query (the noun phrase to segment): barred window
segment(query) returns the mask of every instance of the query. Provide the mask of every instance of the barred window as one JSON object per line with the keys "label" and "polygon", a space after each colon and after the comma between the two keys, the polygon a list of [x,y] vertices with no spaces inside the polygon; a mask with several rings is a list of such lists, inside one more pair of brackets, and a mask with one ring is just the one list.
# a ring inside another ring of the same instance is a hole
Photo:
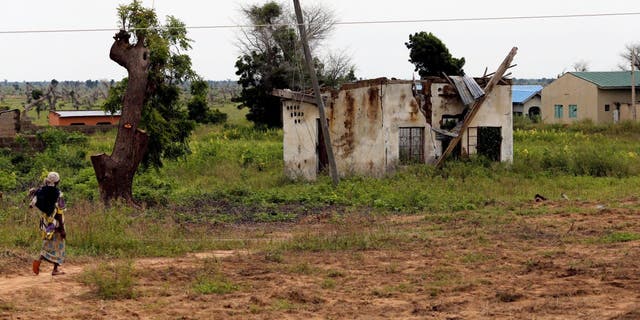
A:
{"label": "barred window", "polygon": [[399,130],[399,145],[400,163],[403,164],[424,163],[424,127],[401,127]]}

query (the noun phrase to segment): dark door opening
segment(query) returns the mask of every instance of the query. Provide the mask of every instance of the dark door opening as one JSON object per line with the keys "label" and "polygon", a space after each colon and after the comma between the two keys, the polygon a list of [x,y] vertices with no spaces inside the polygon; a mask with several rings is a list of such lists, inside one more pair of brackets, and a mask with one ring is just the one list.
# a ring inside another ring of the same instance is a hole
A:
{"label": "dark door opening", "polygon": [[318,172],[323,172],[328,166],[328,157],[322,132],[322,128],[319,119],[316,119],[317,135],[317,139],[316,152],[318,160],[318,164],[317,169]]}
{"label": "dark door opening", "polygon": [[541,116],[541,111],[539,107],[538,106],[534,106],[530,108],[528,112],[528,117],[533,121],[537,123]]}
{"label": "dark door opening", "polygon": [[478,154],[486,157],[491,160],[496,161],[501,161],[501,146],[502,140],[501,131],[501,127],[477,127],[477,144],[476,149]]}

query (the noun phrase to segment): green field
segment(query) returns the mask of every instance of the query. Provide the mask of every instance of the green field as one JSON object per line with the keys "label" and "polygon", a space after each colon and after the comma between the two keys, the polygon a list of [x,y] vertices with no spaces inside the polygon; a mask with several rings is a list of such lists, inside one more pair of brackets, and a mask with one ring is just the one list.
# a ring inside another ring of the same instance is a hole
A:
{"label": "green field", "polygon": [[[553,200],[562,200],[561,193],[573,201],[595,201],[607,206],[636,195],[640,184],[640,126],[628,123],[615,126],[599,127],[587,123],[569,127],[539,126],[515,130],[515,156],[513,165],[490,162],[479,158],[449,162],[440,171],[424,164],[401,168],[397,174],[381,179],[354,177],[344,178],[336,189],[326,175],[315,182],[290,181],[283,176],[282,130],[259,131],[248,126],[243,111],[230,104],[219,108],[230,115],[228,125],[198,126],[190,142],[191,153],[183,158],[165,162],[163,168],[139,170],[134,183],[134,195],[147,209],[140,213],[118,206],[107,210],[108,214],[95,216],[89,213],[104,210],[98,202],[97,184],[89,159],[90,155],[110,151],[115,132],[100,133],[90,136],[51,129],[38,134],[49,147],[42,153],[16,152],[5,149],[0,152],[0,189],[4,192],[0,245],[6,248],[33,246],[36,235],[33,231],[33,221],[25,216],[25,191],[39,183],[46,172],[52,170],[60,172],[63,178],[61,186],[73,211],[88,225],[94,222],[110,225],[113,233],[131,234],[133,239],[111,236],[108,231],[102,240],[96,239],[88,228],[86,238],[77,237],[72,247],[79,254],[98,255],[108,253],[154,255],[196,250],[216,245],[206,242],[206,228],[210,225],[251,222],[288,222],[310,215],[321,214],[326,208],[337,207],[346,212],[369,212],[373,214],[434,214],[473,210],[481,212],[510,212],[531,201],[536,193]],[[202,244],[188,247],[164,246],[162,241],[140,247],[139,230],[143,230],[147,238],[164,239],[169,235],[202,240]],[[171,222],[165,225],[168,230],[148,226],[165,223],[166,218]],[[194,229],[184,230],[185,223]]]}

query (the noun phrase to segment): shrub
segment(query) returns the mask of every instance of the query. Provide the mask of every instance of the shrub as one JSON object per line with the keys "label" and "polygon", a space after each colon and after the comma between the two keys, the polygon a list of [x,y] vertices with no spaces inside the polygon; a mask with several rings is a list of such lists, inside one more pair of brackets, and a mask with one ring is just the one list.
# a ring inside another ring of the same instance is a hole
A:
{"label": "shrub", "polygon": [[130,299],[136,296],[134,289],[135,283],[135,270],[131,261],[127,262],[104,263],[86,271],[81,276],[81,281],[93,288],[96,295],[103,299]]}

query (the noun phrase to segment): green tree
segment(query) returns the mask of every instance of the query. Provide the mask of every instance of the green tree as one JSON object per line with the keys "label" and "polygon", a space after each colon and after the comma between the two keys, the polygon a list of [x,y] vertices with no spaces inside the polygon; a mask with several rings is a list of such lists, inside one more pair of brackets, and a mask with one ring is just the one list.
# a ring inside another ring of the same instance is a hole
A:
{"label": "green tree", "polygon": [[209,86],[207,82],[201,79],[198,79],[191,82],[190,91],[191,97],[187,105],[189,119],[193,120],[199,123],[222,123],[227,121],[227,114],[220,112],[219,109],[211,110],[209,109],[207,97],[208,97]]}
{"label": "green tree", "polygon": [[[307,72],[304,66],[304,57],[296,28],[294,15],[285,5],[270,1],[261,6],[254,5],[241,10],[253,28],[242,31],[239,40],[239,47],[243,53],[237,60],[235,65],[242,90],[239,96],[232,101],[241,103],[239,108],[248,108],[247,118],[258,126],[271,127],[281,127],[280,99],[271,95],[272,90],[288,88],[296,91],[310,86]],[[334,13],[320,5],[305,8],[304,13],[308,28],[308,38],[311,48],[319,47],[320,43],[328,37],[335,23]],[[325,81],[323,84],[334,86],[355,79],[354,71],[355,69],[346,55],[336,55],[333,60],[326,60],[324,65],[319,58],[315,62],[318,78]],[[335,67],[336,58],[340,60],[340,65]]]}
{"label": "green tree", "polygon": [[113,150],[111,155],[100,154],[91,157],[92,162],[99,185],[102,200],[107,204],[111,200],[121,198],[131,204],[135,204],[132,195],[133,177],[140,164],[157,167],[162,166],[162,158],[175,158],[188,152],[188,138],[195,126],[194,122],[188,119],[187,114],[179,105],[180,84],[196,77],[195,73],[191,68],[191,61],[188,55],[180,53],[191,48],[185,25],[173,16],[168,16],[164,25],[160,24],[153,9],[144,8],[139,1],[135,0],[131,4],[119,6],[118,12],[122,29],[114,36],[115,40],[110,50],[110,59],[127,69],[128,77],[110,87],[104,109],[110,111],[121,110],[121,117]]}
{"label": "green tree", "polygon": [[419,32],[409,36],[409,42],[405,43],[406,47],[410,50],[410,57],[409,61],[415,65],[415,71],[418,71],[421,77],[434,76],[441,76],[443,72],[448,75],[464,75],[463,67],[465,63],[465,58],[453,58],[448,49],[441,40],[431,33],[423,32]]}

